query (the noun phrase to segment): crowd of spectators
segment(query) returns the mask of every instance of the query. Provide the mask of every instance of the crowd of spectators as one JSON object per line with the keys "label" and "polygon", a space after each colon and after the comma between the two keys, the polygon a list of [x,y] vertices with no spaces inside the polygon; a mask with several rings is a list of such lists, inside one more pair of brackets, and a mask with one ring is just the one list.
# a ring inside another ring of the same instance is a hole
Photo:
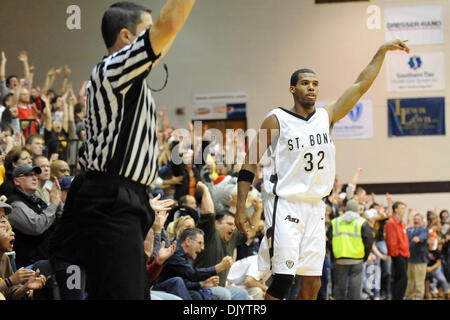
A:
{"label": "crowd of spectators", "polygon": [[[194,126],[190,123],[184,136],[171,126],[165,106],[158,114],[158,176],[149,190],[150,198],[165,201],[166,206],[151,205],[155,211],[155,221],[144,242],[151,300],[262,300],[270,282],[270,273],[257,270],[257,256],[260,242],[264,234],[263,171],[260,165],[247,200],[247,206],[254,227],[246,234],[239,233],[234,224],[237,196],[237,176],[241,166],[237,160],[242,155],[235,144],[211,143],[211,136],[194,134]],[[71,69],[67,66],[49,70],[41,87],[33,83],[35,66],[29,66],[27,52],[21,52],[18,57],[23,66],[23,77],[6,74],[7,57],[2,51],[0,63],[0,162],[0,299],[39,299],[84,298],[90,294],[85,292],[84,277],[75,294],[58,290],[55,273],[49,262],[49,242],[56,223],[60,217],[73,176],[79,172],[78,157],[86,137],[84,120],[86,112],[85,81],[76,96],[70,81]],[[449,256],[449,215],[447,210],[420,213],[387,194],[385,203],[376,203],[374,194],[369,194],[357,184],[363,170],[359,169],[347,185],[337,178],[332,193],[322,200],[326,203],[327,253],[323,267],[322,286],[317,299],[418,299],[449,298],[450,261]],[[295,277],[288,299],[296,298],[301,286],[300,277]],[[61,75],[62,79],[60,91],[55,90],[55,81]],[[224,161],[230,153],[236,156],[232,161]]]}

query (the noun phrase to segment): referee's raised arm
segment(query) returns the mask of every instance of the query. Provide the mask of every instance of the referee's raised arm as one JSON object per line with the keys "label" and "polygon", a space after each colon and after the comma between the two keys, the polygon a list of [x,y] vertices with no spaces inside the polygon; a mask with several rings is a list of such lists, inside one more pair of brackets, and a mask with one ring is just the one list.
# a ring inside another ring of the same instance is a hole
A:
{"label": "referee's raised arm", "polygon": [[168,50],[174,39],[185,23],[190,13],[195,2],[195,0],[169,0],[163,8],[162,8],[158,17],[150,31],[150,40],[153,50],[156,55],[162,54],[166,54]]}
{"label": "referee's raised arm", "polygon": [[[109,56],[105,61],[104,77],[108,79],[112,88],[121,90],[132,82],[146,77],[151,70],[169,50],[176,36],[183,26],[188,16],[192,9],[195,0],[169,0],[163,8],[154,24],[151,15],[151,10],[147,9],[133,12],[141,16],[131,17],[135,21],[141,21],[133,28],[119,27],[116,23],[118,19],[123,19],[124,11],[128,9],[127,6],[135,6],[134,4],[125,2],[119,3],[110,7],[103,17],[102,24],[102,33],[108,50]],[[134,11],[128,11],[127,14]]]}

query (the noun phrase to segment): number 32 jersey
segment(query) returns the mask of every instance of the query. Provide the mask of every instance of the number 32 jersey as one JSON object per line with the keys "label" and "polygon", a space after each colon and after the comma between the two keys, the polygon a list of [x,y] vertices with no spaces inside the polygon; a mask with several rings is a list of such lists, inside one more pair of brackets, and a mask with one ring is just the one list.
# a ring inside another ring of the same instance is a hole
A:
{"label": "number 32 jersey", "polygon": [[319,200],[328,195],[333,188],[335,176],[335,147],[331,139],[329,127],[329,115],[325,108],[318,108],[306,118],[283,108],[275,108],[265,118],[275,115],[278,120],[280,130],[278,139],[269,148],[263,158],[264,189],[267,193],[271,193],[282,198],[293,200],[314,201]]}

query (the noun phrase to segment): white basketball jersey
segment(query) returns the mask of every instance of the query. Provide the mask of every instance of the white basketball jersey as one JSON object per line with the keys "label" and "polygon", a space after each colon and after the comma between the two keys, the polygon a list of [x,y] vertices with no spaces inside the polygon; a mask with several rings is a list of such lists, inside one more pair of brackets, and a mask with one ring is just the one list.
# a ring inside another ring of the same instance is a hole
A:
{"label": "white basketball jersey", "polygon": [[265,191],[286,199],[295,200],[306,200],[313,201],[321,199],[329,194],[333,187],[335,176],[335,147],[330,136],[328,112],[323,108],[317,108],[307,119],[283,108],[276,108],[269,113],[266,118],[273,115],[277,117],[280,129],[278,140],[267,150],[263,160],[266,164],[263,169]]}

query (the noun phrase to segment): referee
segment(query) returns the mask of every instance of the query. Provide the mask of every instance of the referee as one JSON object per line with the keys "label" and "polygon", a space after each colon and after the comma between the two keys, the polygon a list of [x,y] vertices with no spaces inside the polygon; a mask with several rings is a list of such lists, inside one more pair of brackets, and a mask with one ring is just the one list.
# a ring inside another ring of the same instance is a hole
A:
{"label": "referee", "polygon": [[109,54],[93,68],[87,90],[86,147],[80,158],[80,164],[84,172],[73,181],[68,196],[64,212],[51,241],[52,263],[63,297],[80,298],[70,294],[70,290],[79,287],[69,288],[66,279],[61,278],[72,263],[82,268],[82,280],[86,279],[88,299],[143,299],[149,296],[145,271],[146,259],[143,248],[143,241],[154,220],[154,213],[150,206],[147,190],[157,174],[157,147],[155,103],[145,80],[152,68],[168,51],[175,37],[183,26],[196,0],[168,0],[154,24],[149,10],[139,5],[128,2],[118,2],[105,11],[102,22],[102,34]]}

